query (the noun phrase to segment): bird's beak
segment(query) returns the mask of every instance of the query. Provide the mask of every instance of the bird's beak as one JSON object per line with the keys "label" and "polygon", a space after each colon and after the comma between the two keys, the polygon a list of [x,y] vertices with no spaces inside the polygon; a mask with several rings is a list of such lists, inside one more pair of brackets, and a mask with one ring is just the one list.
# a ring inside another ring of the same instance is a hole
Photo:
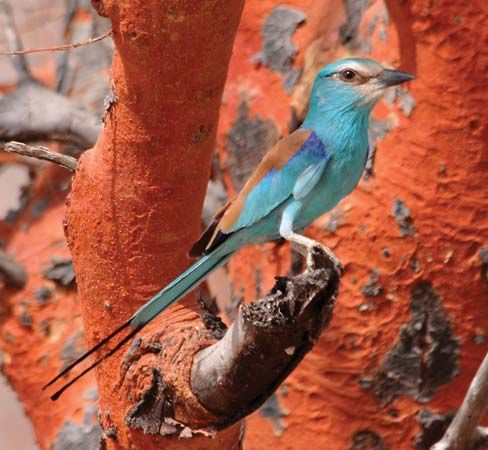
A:
{"label": "bird's beak", "polygon": [[405,72],[394,70],[384,69],[381,75],[379,75],[378,80],[384,87],[388,87],[398,85],[405,82],[413,80],[415,78],[412,74]]}

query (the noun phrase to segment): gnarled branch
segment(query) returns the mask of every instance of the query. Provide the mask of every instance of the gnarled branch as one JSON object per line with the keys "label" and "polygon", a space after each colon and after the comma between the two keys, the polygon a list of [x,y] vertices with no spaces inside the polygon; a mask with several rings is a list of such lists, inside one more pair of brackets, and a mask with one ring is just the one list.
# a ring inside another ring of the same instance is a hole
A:
{"label": "gnarled branch", "polygon": [[240,419],[259,407],[291,372],[311,349],[330,320],[339,283],[339,274],[323,247],[318,242],[311,252],[310,263],[304,273],[290,278],[278,278],[274,287],[266,297],[248,306],[241,306],[234,322],[220,341],[213,345],[204,349],[195,356],[192,371],[192,389],[201,403],[210,411],[223,419],[222,427]]}
{"label": "gnarled branch", "polygon": [[[205,320],[207,332],[192,326],[191,333],[182,339],[180,330],[162,333],[143,341],[139,340],[128,350],[123,358],[118,386],[124,384],[128,387],[141,384],[141,378],[149,379],[149,387],[133,403],[126,416],[126,423],[133,428],[139,428],[148,433],[158,433],[164,429],[164,434],[180,434],[185,426],[190,427],[192,432],[218,430],[230,427],[263,404],[266,400],[312,348],[331,319],[340,276],[324,247],[317,243],[310,253],[309,264],[304,273],[288,278],[278,277],[274,287],[267,296],[248,306],[241,306],[236,319],[218,342],[212,344],[213,340],[222,336],[222,324],[217,317],[212,322],[207,315]],[[183,399],[201,412],[193,423],[175,423],[179,416],[173,405],[182,405]],[[190,392],[186,392],[181,384],[187,377],[191,378]],[[147,354],[154,354],[151,364],[147,358]]]}

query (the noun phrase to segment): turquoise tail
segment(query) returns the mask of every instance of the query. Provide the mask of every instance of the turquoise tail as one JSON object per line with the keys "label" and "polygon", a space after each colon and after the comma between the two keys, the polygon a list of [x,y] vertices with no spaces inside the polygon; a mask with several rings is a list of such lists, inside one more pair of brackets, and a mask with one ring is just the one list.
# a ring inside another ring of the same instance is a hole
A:
{"label": "turquoise tail", "polygon": [[210,273],[229,259],[233,253],[221,255],[220,249],[216,249],[215,251],[200,258],[199,260],[142,306],[132,317],[130,324],[131,328],[135,329],[139,329],[147,324],[154,318],[166,309],[172,304],[180,299],[205,279]]}
{"label": "turquoise tail", "polygon": [[52,401],[58,399],[65,390],[83,376],[97,366],[104,360],[112,355],[116,352],[154,318],[175,302],[181,298],[195,287],[207,277],[212,271],[221,265],[231,257],[233,252],[225,252],[223,248],[218,246],[212,253],[203,256],[194,264],[141,307],[130,319],[119,327],[65,368],[55,377],[48,382],[43,388],[43,390],[50,386],[62,377],[69,373],[72,369],[98,350],[102,348],[125,329],[131,330],[109,350],[107,351],[98,359],[71,380],[65,384],[51,396]]}

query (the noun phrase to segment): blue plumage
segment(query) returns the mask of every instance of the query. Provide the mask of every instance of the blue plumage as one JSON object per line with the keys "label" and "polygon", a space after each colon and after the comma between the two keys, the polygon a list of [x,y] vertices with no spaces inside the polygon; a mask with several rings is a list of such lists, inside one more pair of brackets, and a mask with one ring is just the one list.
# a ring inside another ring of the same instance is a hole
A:
{"label": "blue plumage", "polygon": [[328,161],[330,154],[326,150],[324,144],[313,131],[305,142],[287,162],[281,170],[271,169],[261,181],[251,190],[246,199],[242,210],[236,223],[225,231],[232,232],[254,225],[267,216],[267,214],[287,200],[291,195],[296,182],[300,176],[309,166],[318,164],[322,161]]}
{"label": "blue plumage", "polygon": [[248,244],[268,241],[282,236],[303,250],[311,244],[308,239],[295,233],[335,206],[341,199],[352,191],[359,180],[365,164],[368,150],[368,123],[371,110],[382,95],[385,88],[413,79],[411,74],[386,69],[371,59],[349,58],[328,65],[318,73],[311,94],[309,110],[302,126],[295,132],[281,140],[264,158],[241,192],[218,213],[209,227],[190,251],[191,255],[201,256],[198,261],[141,307],[130,319],[64,370],[44,387],[50,385],[125,329],[130,331],[112,349],[53,395],[54,400],[71,384],[117,350],[155,317],[205,279],[209,273],[229,259],[235,251]]}

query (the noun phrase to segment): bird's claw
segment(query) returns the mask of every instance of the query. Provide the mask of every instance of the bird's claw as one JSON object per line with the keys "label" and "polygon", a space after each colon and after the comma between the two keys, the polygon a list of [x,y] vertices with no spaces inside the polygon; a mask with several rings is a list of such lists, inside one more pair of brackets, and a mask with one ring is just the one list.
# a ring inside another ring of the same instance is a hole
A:
{"label": "bird's claw", "polygon": [[328,257],[331,261],[333,265],[335,270],[341,275],[343,272],[343,267],[340,261],[330,249],[309,238],[298,234],[293,233],[285,237],[287,240],[292,243],[296,250],[303,255],[306,259],[308,267],[314,267],[314,262],[312,252],[315,247],[319,247],[326,253]]}

